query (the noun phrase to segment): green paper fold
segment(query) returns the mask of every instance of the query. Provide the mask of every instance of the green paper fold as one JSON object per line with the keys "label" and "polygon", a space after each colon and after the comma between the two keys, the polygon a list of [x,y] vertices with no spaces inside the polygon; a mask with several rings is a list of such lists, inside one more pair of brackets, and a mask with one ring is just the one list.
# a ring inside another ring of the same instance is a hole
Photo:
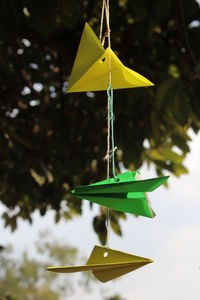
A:
{"label": "green paper fold", "polygon": [[136,176],[137,172],[127,172],[117,176],[117,181],[113,178],[109,178],[109,179],[92,184],[84,186],[79,186],[74,190],[72,192],[73,195],[79,198],[85,199],[91,202],[96,203],[111,209],[118,211],[130,213],[147,217],[151,218],[155,216],[155,215],[146,198],[145,192],[152,192],[165,182],[166,182],[169,176],[160,177],[143,180],[136,180]]}

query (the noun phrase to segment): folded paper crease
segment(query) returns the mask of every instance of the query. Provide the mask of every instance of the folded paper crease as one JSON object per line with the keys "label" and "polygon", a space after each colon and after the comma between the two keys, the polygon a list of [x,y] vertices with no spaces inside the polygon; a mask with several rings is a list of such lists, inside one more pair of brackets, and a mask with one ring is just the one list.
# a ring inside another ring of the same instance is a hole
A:
{"label": "folded paper crease", "polygon": [[154,178],[143,180],[136,180],[136,176],[137,172],[126,172],[117,176],[118,180],[117,182],[112,178],[92,184],[84,186],[79,186],[74,190],[72,192],[73,195],[79,198],[85,199],[87,200],[117,211],[125,212],[147,217],[152,218],[156,215],[155,214],[150,205],[146,197],[146,192],[151,192],[158,188],[162,184],[168,180],[168,176]]}
{"label": "folded paper crease", "polygon": [[113,89],[133,88],[140,87],[151,86],[154,84],[138,73],[126,67],[118,58],[114,52],[110,48],[104,49],[104,48],[88,23],[86,23],[84,28],[80,42],[70,78],[68,86],[67,93],[78,92],[107,90],[108,85],[109,81],[109,51],[111,54],[111,63],[112,81],[112,85]]}
{"label": "folded paper crease", "polygon": [[[129,254],[119,251],[99,246],[94,246],[90,256],[85,266],[63,266],[47,267],[47,270],[50,271],[60,273],[71,273],[85,271],[92,271],[95,277],[102,282],[107,282],[118,277],[137,269],[146,265],[153,262],[151,259],[146,258]],[[107,252],[107,256],[105,258],[105,252]]]}

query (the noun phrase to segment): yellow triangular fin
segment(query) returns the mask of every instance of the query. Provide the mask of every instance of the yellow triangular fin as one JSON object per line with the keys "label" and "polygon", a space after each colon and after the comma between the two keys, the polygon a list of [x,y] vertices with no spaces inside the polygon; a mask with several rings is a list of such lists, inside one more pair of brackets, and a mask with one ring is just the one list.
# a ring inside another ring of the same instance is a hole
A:
{"label": "yellow triangular fin", "polygon": [[104,265],[104,269],[97,268],[93,270],[93,273],[96,278],[102,282],[106,282],[116,278],[137,269],[147,264],[152,262],[152,260],[119,251],[111,249],[110,248],[106,250],[104,247],[96,246],[95,246],[86,265],[87,266],[93,265],[95,264],[100,265]]}
{"label": "yellow triangular fin", "polygon": [[150,260],[149,259],[134,255],[123,252],[117,250],[111,249],[110,248],[106,249],[105,247],[99,246],[94,246],[90,256],[86,265],[95,264],[108,264],[115,263],[113,264],[119,263],[146,262],[150,262]]}
{"label": "yellow triangular fin", "polygon": [[97,37],[88,23],[85,23],[85,25],[79,45],[75,60],[71,74],[69,83],[68,88],[68,92],[70,89],[83,75],[96,61],[105,51],[105,50]]}

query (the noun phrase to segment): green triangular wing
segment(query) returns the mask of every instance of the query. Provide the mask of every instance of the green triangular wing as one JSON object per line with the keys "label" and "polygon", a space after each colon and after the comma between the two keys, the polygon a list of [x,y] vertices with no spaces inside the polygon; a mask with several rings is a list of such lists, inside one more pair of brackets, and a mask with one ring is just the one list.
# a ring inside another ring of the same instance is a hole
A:
{"label": "green triangular wing", "polygon": [[89,201],[112,209],[117,211],[129,213],[146,217],[153,218],[155,215],[153,211],[147,201],[144,193],[129,193],[125,194],[121,193],[121,194],[117,193],[119,194],[103,194],[99,195],[95,194],[77,194],[76,197],[88,200]]}
{"label": "green triangular wing", "polygon": [[123,179],[119,179],[119,181],[115,182],[109,180],[103,181],[93,184],[84,186],[80,186],[76,188],[73,192],[74,195],[83,194],[101,194],[108,193],[106,194],[114,193],[118,193],[139,192],[151,192],[158,188],[160,185],[167,181],[167,180],[169,176],[163,176],[165,177],[160,177],[143,180],[138,180],[132,179],[132,181],[126,181]]}

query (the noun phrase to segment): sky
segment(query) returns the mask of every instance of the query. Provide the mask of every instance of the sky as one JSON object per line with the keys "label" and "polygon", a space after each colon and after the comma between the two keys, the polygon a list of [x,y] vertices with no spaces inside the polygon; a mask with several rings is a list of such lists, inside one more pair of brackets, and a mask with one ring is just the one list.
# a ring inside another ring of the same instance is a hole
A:
{"label": "sky", "polygon": [[[149,195],[152,207],[156,213],[156,218],[150,219],[141,217],[137,219],[131,215],[127,214],[128,220],[122,222],[123,237],[119,237],[111,232],[109,240],[109,244],[110,248],[153,259],[154,263],[146,266],[119,279],[103,284],[94,281],[92,292],[84,295],[77,287],[77,291],[76,296],[68,297],[72,300],[79,298],[79,291],[82,300],[101,300],[105,296],[119,294],[127,300],[137,299],[138,300],[169,300],[177,299],[186,300],[190,299],[195,300],[200,300],[200,183],[199,179],[200,161],[200,135],[196,136],[190,132],[193,141],[190,143],[191,151],[186,158],[185,163],[189,170],[189,174],[177,178],[170,176],[168,189],[161,187]],[[96,204],[92,212],[89,208],[88,202],[84,200],[84,211],[83,216],[67,223],[62,221],[55,225],[54,222],[54,213],[50,210],[44,218],[40,217],[38,211],[34,215],[34,220],[33,225],[20,221],[18,224],[18,229],[13,233],[3,227],[3,223],[0,219],[0,244],[5,245],[9,243],[17,245],[15,255],[20,255],[24,249],[28,250],[32,256],[36,255],[33,249],[33,244],[37,239],[39,230],[50,229],[57,240],[66,242],[72,246],[76,246],[85,257],[89,257],[91,251],[94,245],[100,243],[92,228],[92,221],[93,217],[99,208]],[[154,177],[155,173],[153,168],[148,169],[145,165],[141,169],[142,178],[147,178]],[[5,208],[0,204],[0,214]],[[68,276],[66,273],[62,276]]]}

